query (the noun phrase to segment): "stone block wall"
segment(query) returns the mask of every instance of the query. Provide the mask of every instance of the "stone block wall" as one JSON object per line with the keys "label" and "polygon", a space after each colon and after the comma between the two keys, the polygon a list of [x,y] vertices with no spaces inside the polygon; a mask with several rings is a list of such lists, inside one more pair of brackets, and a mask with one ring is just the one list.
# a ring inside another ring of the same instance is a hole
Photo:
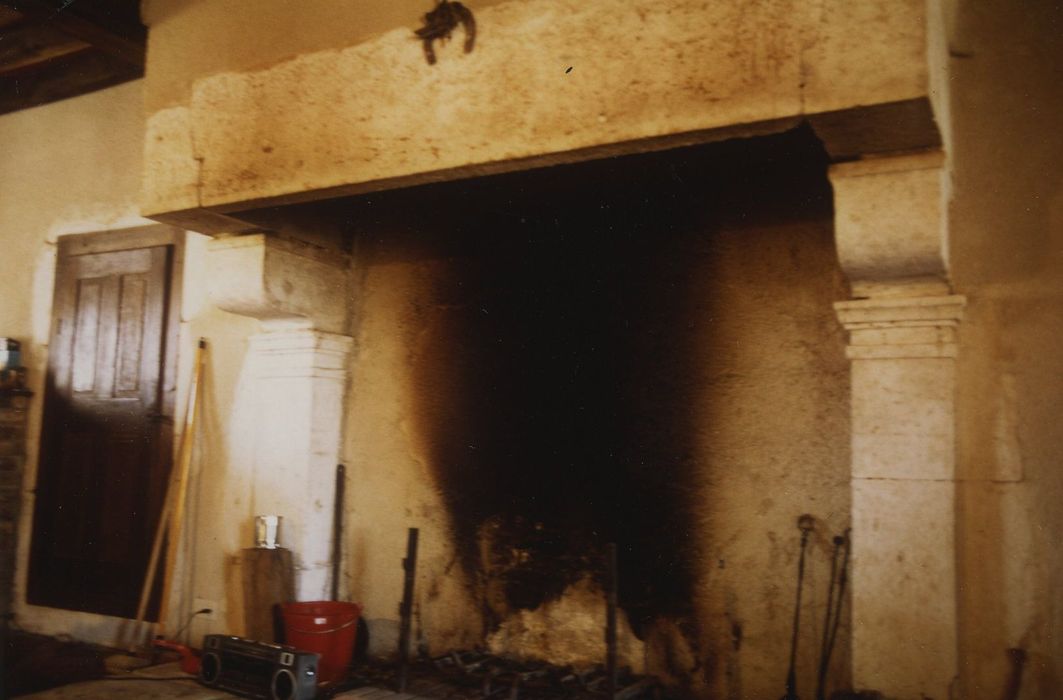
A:
{"label": "stone block wall", "polygon": [[11,610],[17,542],[17,527],[19,517],[29,401],[29,392],[0,391],[0,615],[6,616]]}

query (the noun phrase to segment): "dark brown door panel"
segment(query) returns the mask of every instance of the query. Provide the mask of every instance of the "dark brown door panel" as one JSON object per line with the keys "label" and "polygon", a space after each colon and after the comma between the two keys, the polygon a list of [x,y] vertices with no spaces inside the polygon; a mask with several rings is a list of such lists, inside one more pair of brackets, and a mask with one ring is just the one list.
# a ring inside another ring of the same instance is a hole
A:
{"label": "dark brown door panel", "polygon": [[81,243],[60,246],[57,273],[27,595],[29,603],[127,617],[134,617],[171,459],[172,421],[159,419],[171,410],[164,391],[164,377],[172,356],[175,318],[171,282],[178,245],[163,245],[117,250]]}

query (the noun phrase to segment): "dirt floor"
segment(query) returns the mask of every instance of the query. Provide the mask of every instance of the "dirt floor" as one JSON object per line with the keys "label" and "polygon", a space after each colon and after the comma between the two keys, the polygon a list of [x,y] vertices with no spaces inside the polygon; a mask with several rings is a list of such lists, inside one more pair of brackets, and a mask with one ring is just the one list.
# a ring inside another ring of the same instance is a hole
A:
{"label": "dirt floor", "polygon": [[3,692],[0,697],[16,697],[70,683],[103,677],[106,672],[104,660],[113,651],[77,642],[39,635],[30,634],[13,630],[6,634],[3,646]]}
{"label": "dirt floor", "polygon": [[20,697],[36,700],[85,700],[103,698],[111,700],[127,700],[165,698],[180,698],[190,700],[212,700],[235,697],[228,693],[203,687],[193,676],[182,673],[175,662],[141,669],[121,676],[114,676],[64,685]]}
{"label": "dirt floor", "polygon": [[[236,697],[230,693],[200,685],[196,676],[183,672],[175,654],[166,650],[149,659],[75,641],[15,632],[3,644],[4,687],[0,689],[0,700],[7,697],[30,698],[36,700],[84,700],[103,697],[109,700],[172,698],[211,700]],[[578,673],[572,669],[519,661],[471,651],[432,659],[422,658],[410,664],[408,693],[395,693],[396,669],[393,663],[364,663],[356,665],[344,683],[318,689],[318,698],[377,700],[426,700],[430,698],[480,698],[487,689],[511,697],[518,691],[523,698],[590,698],[603,696],[589,679],[605,680],[601,666]],[[630,698],[663,697],[653,680],[620,676]]]}
{"label": "dirt floor", "polygon": [[233,696],[204,688],[196,683],[195,678],[181,672],[176,663],[165,663],[146,667],[136,671],[121,671],[122,660],[134,661],[133,666],[141,666],[149,662],[125,656],[112,649],[54,637],[11,631],[7,635],[3,648],[3,685],[0,698],[171,698],[219,698]]}
{"label": "dirt floor", "polygon": [[[182,672],[177,661],[146,666],[129,671],[118,671],[116,659],[129,659],[116,650],[53,637],[10,631],[2,645],[2,684],[0,698],[25,698],[29,700],[88,700],[92,699],[125,700],[176,698],[187,700],[214,700],[237,697],[224,691],[204,687],[191,675]],[[364,688],[333,696],[337,698],[359,698],[371,690],[375,700],[385,700],[389,697],[408,699],[414,696]]]}
{"label": "dirt floor", "polygon": [[[20,696],[26,700],[93,700],[97,699],[118,700],[158,700],[174,698],[184,700],[214,700],[229,699],[238,697],[227,692],[203,687],[194,677],[181,672],[177,663],[168,663],[141,669],[122,676],[110,676],[100,679],[74,683],[28,695]],[[374,700],[430,700],[421,696],[397,693],[377,688],[360,688],[335,695],[319,692],[318,698],[332,697],[336,700],[355,700],[370,697]]]}

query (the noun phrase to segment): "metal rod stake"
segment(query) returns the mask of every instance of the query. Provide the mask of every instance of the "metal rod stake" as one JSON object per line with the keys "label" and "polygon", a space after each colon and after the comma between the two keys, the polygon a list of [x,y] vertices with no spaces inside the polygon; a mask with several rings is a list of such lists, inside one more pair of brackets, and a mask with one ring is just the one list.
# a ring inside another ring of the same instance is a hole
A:
{"label": "metal rod stake", "polygon": [[400,628],[399,645],[398,692],[405,692],[407,687],[409,667],[409,644],[411,628],[414,586],[416,570],[416,563],[419,532],[417,528],[409,528],[408,535],[406,556],[403,561],[404,575],[404,581],[402,602],[400,606]]}
{"label": "metal rod stake", "polygon": [[607,600],[607,612],[605,636],[606,648],[606,673],[607,697],[611,700],[615,697],[617,689],[617,616],[618,594],[617,548],[615,543],[609,543],[606,548],[606,560],[607,572],[606,578]]}

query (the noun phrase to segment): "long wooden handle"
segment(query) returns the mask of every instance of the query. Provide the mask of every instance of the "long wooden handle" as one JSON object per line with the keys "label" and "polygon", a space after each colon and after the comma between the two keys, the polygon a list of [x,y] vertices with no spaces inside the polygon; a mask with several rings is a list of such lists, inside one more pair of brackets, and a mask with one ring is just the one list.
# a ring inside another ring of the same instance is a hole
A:
{"label": "long wooden handle", "polygon": [[164,537],[168,537],[167,558],[164,571],[163,588],[159,614],[159,629],[163,626],[172,585],[172,576],[176,560],[178,540],[185,502],[187,476],[190,466],[199,390],[204,365],[206,341],[200,338],[196,351],[177,463],[172,471],[154,539],[152,550],[138,607],[137,622],[145,619],[151,592],[154,585],[156,571]]}
{"label": "long wooden handle", "polygon": [[172,507],[174,490],[173,485],[173,473],[171,477],[166,493],[156,529],[152,548],[140,597],[136,619],[137,622],[142,622],[145,618],[151,591],[154,584],[156,570],[164,536],[166,532]]}
{"label": "long wooden handle", "polygon": [[163,585],[159,612],[158,631],[161,635],[165,622],[169,600],[171,595],[181,529],[187,492],[187,484],[191,461],[199,393],[205,361],[206,340],[200,339],[196,350],[195,365],[179,455],[179,479],[176,483],[176,493],[168,531],[167,563],[163,571]]}

